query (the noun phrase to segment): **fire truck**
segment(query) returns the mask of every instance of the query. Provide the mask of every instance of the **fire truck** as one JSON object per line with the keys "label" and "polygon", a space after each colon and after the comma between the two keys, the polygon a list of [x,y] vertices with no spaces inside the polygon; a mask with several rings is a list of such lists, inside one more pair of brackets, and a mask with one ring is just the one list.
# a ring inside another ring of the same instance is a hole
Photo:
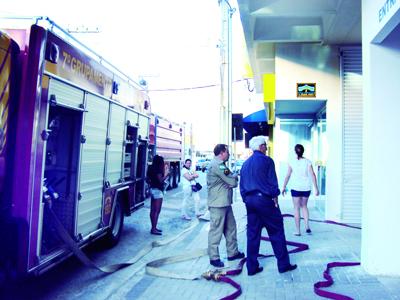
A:
{"label": "fire truck", "polygon": [[162,156],[164,160],[169,166],[170,175],[168,178],[168,189],[176,188],[180,181],[180,172],[183,160],[191,157],[192,149],[193,146],[191,142],[187,140],[191,135],[191,128],[186,123],[180,124],[158,115],[152,114],[150,118],[149,145],[149,157],[152,157],[156,154]]}
{"label": "fire truck", "polygon": [[0,268],[15,274],[40,274],[66,258],[71,254],[53,225],[55,215],[80,248],[101,237],[111,246],[118,242],[123,226],[124,216],[128,216],[143,205],[146,198],[146,171],[152,155],[157,154],[165,156],[174,174],[171,178],[171,187],[176,186],[179,178],[183,132],[178,125],[151,114],[149,98],[145,89],[49,19],[37,18],[35,24],[23,29],[2,28],[0,32],[0,169],[0,232],[2,240],[0,260]]}

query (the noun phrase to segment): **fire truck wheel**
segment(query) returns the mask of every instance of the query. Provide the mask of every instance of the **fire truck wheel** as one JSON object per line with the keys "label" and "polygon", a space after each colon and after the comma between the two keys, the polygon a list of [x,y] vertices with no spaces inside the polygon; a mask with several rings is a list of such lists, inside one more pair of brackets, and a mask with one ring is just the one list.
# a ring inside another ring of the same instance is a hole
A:
{"label": "fire truck wheel", "polygon": [[112,247],[116,245],[119,241],[122,232],[124,219],[124,215],[122,206],[121,201],[117,201],[115,206],[113,218],[112,223],[106,235],[105,239],[105,243],[107,247]]}

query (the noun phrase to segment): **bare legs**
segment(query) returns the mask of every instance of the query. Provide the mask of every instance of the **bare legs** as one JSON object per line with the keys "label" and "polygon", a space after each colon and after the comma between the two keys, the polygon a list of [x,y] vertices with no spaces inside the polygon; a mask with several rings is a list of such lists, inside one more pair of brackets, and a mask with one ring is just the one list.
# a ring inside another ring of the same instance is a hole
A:
{"label": "bare legs", "polygon": [[153,232],[157,231],[157,226],[158,220],[162,205],[163,198],[160,198],[156,199],[152,199],[151,202],[150,216],[151,224],[151,231]]}
{"label": "bare legs", "polygon": [[293,199],[294,210],[294,214],[296,230],[296,234],[300,236],[300,208],[305,222],[305,227],[307,231],[309,228],[309,213],[307,205],[309,197],[292,197]]}
{"label": "bare legs", "polygon": [[305,224],[305,228],[306,230],[310,229],[309,224],[309,213],[307,205],[309,197],[300,197],[300,206],[302,210],[302,214],[304,219]]}
{"label": "bare legs", "polygon": [[300,235],[300,201],[301,197],[292,197],[293,199],[294,211],[294,215],[296,230],[295,234]]}

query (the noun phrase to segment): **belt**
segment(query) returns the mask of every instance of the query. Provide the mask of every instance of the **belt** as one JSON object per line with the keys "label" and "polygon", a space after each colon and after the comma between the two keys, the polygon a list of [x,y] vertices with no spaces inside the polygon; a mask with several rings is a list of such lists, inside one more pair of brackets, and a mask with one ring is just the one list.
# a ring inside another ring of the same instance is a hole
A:
{"label": "belt", "polygon": [[245,195],[248,196],[258,196],[267,198],[271,200],[272,200],[272,197],[264,194],[258,191],[252,191],[254,192],[250,192]]}

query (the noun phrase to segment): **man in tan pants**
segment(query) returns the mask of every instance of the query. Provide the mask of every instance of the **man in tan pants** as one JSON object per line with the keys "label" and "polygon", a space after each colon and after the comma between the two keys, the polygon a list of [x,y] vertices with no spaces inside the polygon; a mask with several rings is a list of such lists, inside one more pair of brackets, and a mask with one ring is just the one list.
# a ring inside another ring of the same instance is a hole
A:
{"label": "man in tan pants", "polygon": [[210,264],[216,267],[223,267],[224,263],[220,259],[218,248],[223,234],[225,236],[228,260],[232,260],[244,258],[244,254],[239,252],[237,242],[237,232],[236,223],[231,206],[233,193],[232,189],[238,185],[238,176],[231,174],[225,163],[229,158],[229,151],[226,144],[217,144],[214,149],[215,158],[211,161],[207,176],[208,198],[208,206],[210,214],[210,228],[208,236],[208,252],[210,260]]}

